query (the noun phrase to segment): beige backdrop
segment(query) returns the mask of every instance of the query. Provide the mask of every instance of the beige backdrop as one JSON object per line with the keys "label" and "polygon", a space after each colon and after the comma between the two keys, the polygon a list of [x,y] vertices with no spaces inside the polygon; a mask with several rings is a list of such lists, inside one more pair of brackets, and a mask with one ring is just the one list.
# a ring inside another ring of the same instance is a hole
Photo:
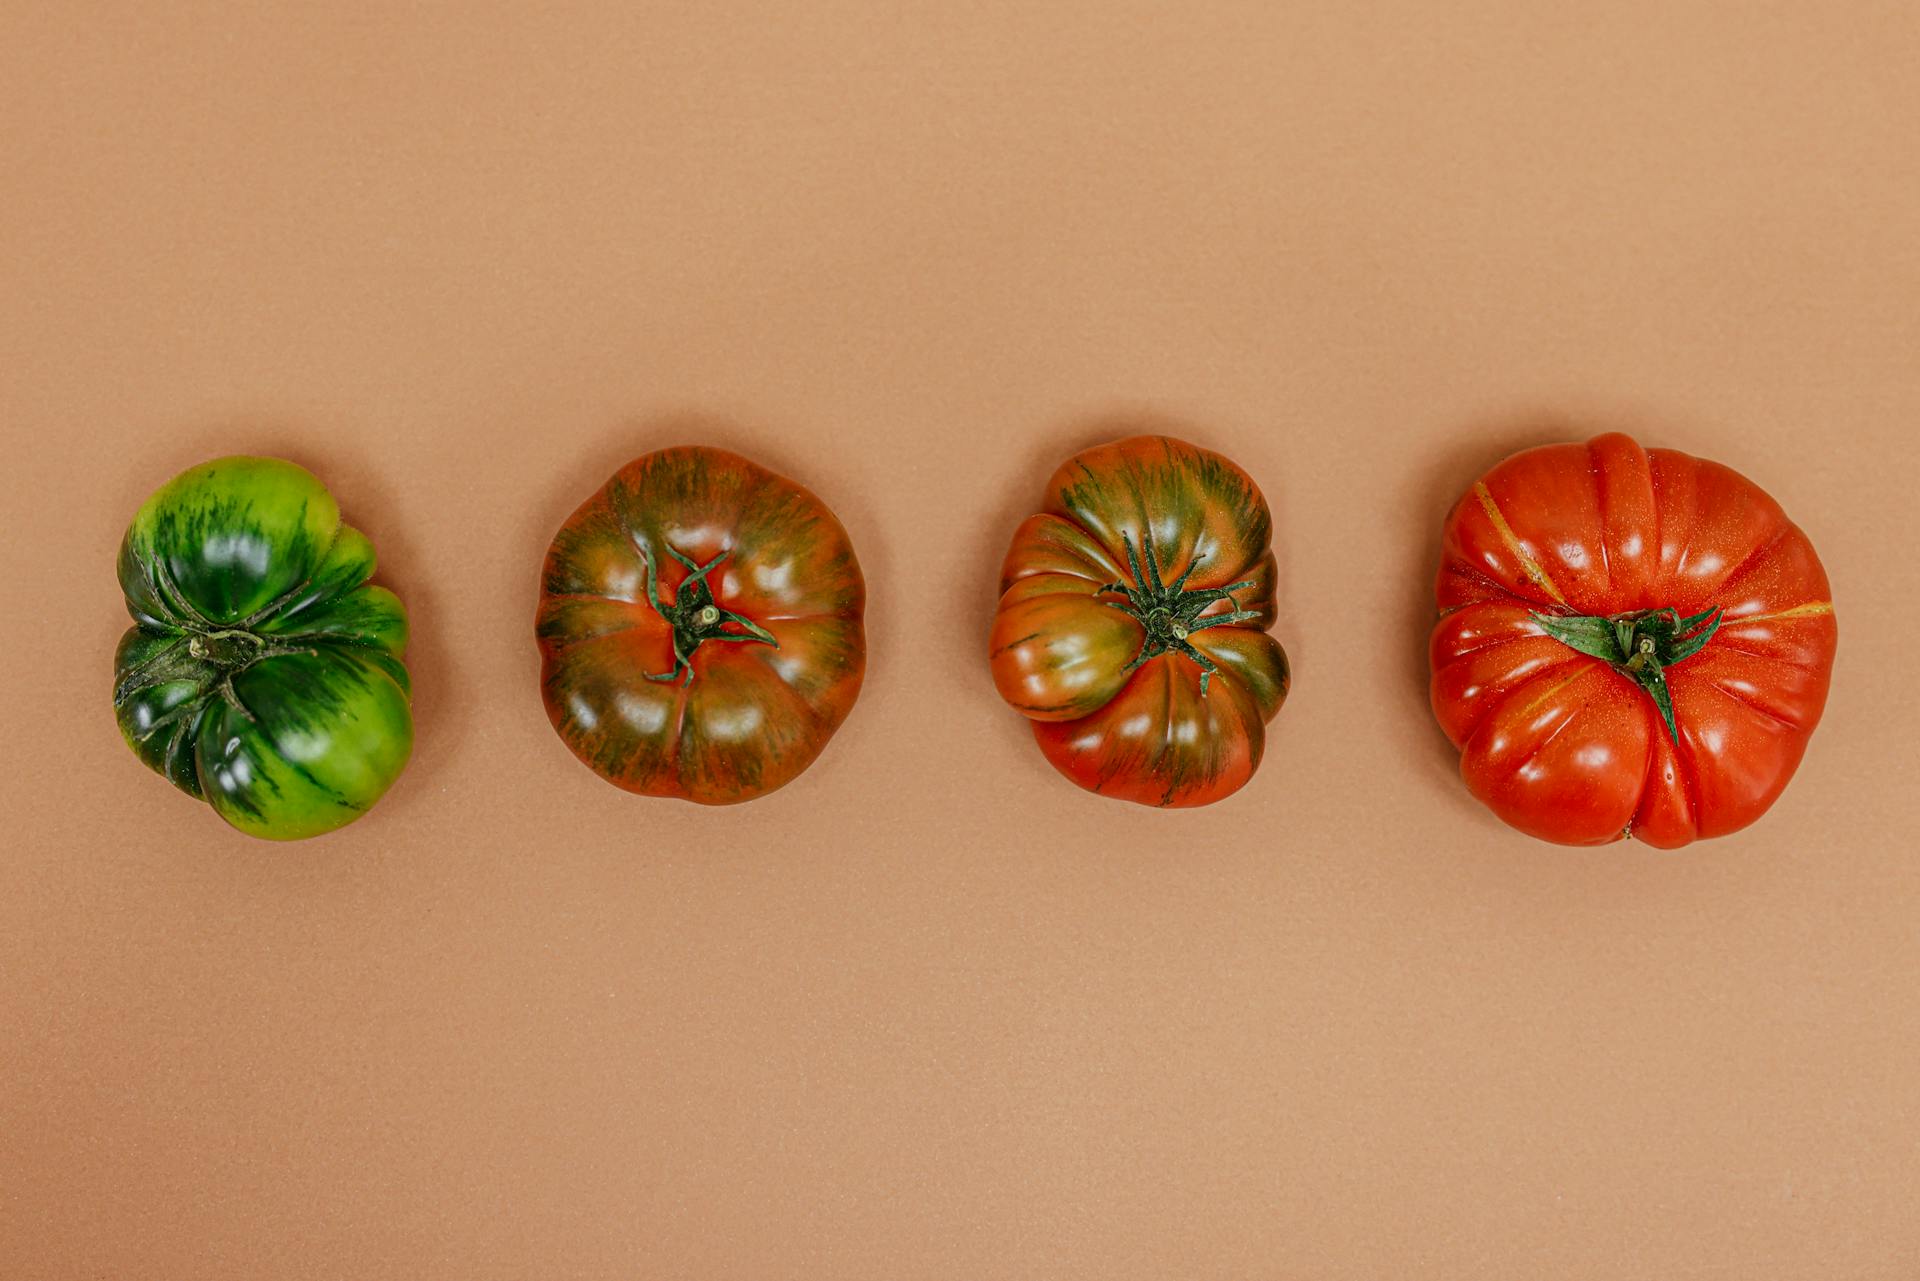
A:
{"label": "beige backdrop", "polygon": [[[1920,18],[1909,4],[1392,5],[1059,3],[738,5],[6,4],[0,23],[0,496],[4,501],[4,887],[0,900],[0,1276],[43,1279],[940,1278],[1902,1278],[1920,1277],[1920,866],[1916,866],[1916,422],[1920,420]],[[1507,832],[1466,797],[1424,703],[1424,643],[1439,517],[1478,472],[1515,447],[1614,427],[1735,464],[1780,497],[1831,569],[1843,637],[1832,704],[1797,782],[1757,830],[1682,853],[1556,850]],[[685,439],[734,447],[816,489],[850,528],[870,579],[872,667],[863,700],[814,770],[772,798],[723,812],[626,796],[577,765],[544,721],[530,630],[540,555],[568,511],[628,457]],[[183,465],[237,450],[281,454],[317,470],[374,540],[416,623],[418,754],[384,804],[344,833],[291,849],[241,839],[133,760],[109,713],[117,538],[142,497]],[[1163,814],[1087,797],[1054,775],[988,682],[982,651],[1004,539],[1064,455],[1144,419],[1238,458],[1273,500],[1295,692],[1253,785],[1210,811]]]}

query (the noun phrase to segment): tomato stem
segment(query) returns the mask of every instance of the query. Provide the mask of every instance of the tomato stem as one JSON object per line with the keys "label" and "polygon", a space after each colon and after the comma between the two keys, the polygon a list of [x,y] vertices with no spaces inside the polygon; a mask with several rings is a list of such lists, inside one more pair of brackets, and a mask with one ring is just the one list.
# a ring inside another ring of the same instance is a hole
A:
{"label": "tomato stem", "polygon": [[284,654],[306,652],[302,647],[284,644],[244,629],[232,628],[220,630],[191,632],[186,651],[191,657],[211,666],[224,676],[231,676],[264,659]]}
{"label": "tomato stem", "polygon": [[[714,600],[707,576],[731,554],[725,549],[702,567],[667,543],[666,552],[692,573],[676,587],[673,602],[664,605],[659,597],[654,559],[646,546],[638,547],[646,572],[646,596],[649,604],[672,628],[673,667],[662,673],[643,673],[648,680],[665,683],[680,678],[683,685],[690,684],[695,674],[690,659],[699,645],[708,641],[763,643],[778,649],[778,640],[763,627],[738,614],[720,607]],[[728,622],[739,626],[744,632],[726,631]]]}
{"label": "tomato stem", "polygon": [[1698,653],[1715,634],[1722,621],[1722,610],[1716,607],[1685,618],[1671,607],[1610,616],[1557,615],[1533,613],[1529,615],[1548,635],[1579,652],[1599,658],[1643,688],[1658,709],[1671,740],[1678,746],[1679,735],[1664,670]]}
{"label": "tomato stem", "polygon": [[[1258,612],[1241,609],[1231,593],[1255,585],[1251,579],[1216,588],[1186,589],[1185,584],[1204,559],[1204,553],[1196,553],[1184,571],[1170,584],[1165,583],[1150,532],[1143,530],[1140,547],[1145,557],[1146,572],[1129,534],[1121,534],[1133,580],[1132,584],[1118,581],[1101,586],[1097,594],[1121,594],[1126,600],[1101,602],[1127,613],[1139,621],[1146,634],[1142,648],[1123,671],[1132,672],[1151,659],[1170,652],[1178,652],[1200,666],[1200,694],[1205,697],[1210,676],[1218,670],[1217,664],[1189,641],[1193,633],[1217,626],[1256,620]],[[1229,603],[1229,611],[1202,618],[1203,613],[1223,600]]]}

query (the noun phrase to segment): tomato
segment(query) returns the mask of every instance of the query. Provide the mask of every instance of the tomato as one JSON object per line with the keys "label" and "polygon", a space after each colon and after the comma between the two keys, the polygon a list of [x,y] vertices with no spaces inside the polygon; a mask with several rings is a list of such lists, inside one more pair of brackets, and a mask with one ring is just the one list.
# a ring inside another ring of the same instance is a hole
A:
{"label": "tomato", "polygon": [[294,464],[271,458],[229,457],[185,471],[149,498],[136,515],[120,548],[118,574],[134,625],[117,650],[113,704],[122,733],[139,758],[242,832],[271,839],[298,839],[331,831],[359,817],[386,791],[409,759],[413,735],[408,674],[401,661],[407,637],[407,615],[393,592],[368,582],[375,568],[374,548],[363,534],[342,522],[337,503],[317,478]]}
{"label": "tomato", "polygon": [[685,447],[654,452],[626,465],[565,522],[548,551],[536,624],[547,714],[566,745],[596,773],[628,791],[716,804],[749,800],[787,784],[813,762],[854,705],[865,672],[864,583],[849,537],[828,508],[808,490],[737,455],[713,448]]}
{"label": "tomato", "polygon": [[1085,451],[1064,463],[1048,483],[1042,510],[1018,527],[1001,572],[1001,596],[989,643],[992,675],[1003,698],[1029,719],[1044,756],[1070,780],[1097,793],[1157,806],[1198,806],[1218,800],[1243,787],[1261,761],[1267,725],[1287,695],[1290,678],[1286,655],[1267,630],[1275,620],[1275,559],[1269,548],[1272,515],[1247,473],[1221,455],[1163,436],[1140,436]]}
{"label": "tomato", "polygon": [[1459,751],[1468,788],[1506,822],[1536,837],[1566,844],[1599,844],[1630,836],[1663,849],[1733,832],[1758,819],[1788,785],[1824,708],[1838,633],[1828,579],[1811,543],[1764,491],[1725,466],[1609,434],[1585,443],[1534,448],[1506,460],[1478,481],[1447,516],[1437,592],[1441,617],[1431,636],[1431,706]]}

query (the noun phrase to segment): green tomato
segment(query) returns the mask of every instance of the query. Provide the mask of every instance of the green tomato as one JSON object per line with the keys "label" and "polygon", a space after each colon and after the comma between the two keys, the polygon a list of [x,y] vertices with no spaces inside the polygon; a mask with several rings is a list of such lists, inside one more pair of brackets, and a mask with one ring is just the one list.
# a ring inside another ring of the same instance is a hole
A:
{"label": "green tomato", "polygon": [[405,608],[390,590],[369,583],[376,561],[369,539],[341,521],[336,501],[312,473],[278,458],[230,457],[203,464],[175,477],[142,505],[122,542],[117,573],[135,625],[117,647],[114,704],[121,730],[138,757],[244,833],[272,839],[299,839],[331,831],[359,817],[383,794],[405,766],[413,744],[409,677],[401,661],[407,637]]}

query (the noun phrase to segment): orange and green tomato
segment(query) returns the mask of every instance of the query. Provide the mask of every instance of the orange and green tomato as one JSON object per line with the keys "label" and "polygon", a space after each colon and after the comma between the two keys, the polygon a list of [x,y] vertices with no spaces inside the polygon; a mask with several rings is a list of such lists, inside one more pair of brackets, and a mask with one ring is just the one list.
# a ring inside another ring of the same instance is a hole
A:
{"label": "orange and green tomato", "polygon": [[1266,729],[1287,695],[1290,677],[1285,653],[1267,630],[1276,619],[1270,509],[1249,476],[1223,456],[1171,438],[1143,435],[1086,451],[1063,464],[1048,484],[1042,510],[1019,526],[1002,568],[1001,596],[989,643],[992,674],[1003,699],[1031,720],[1041,751],[1060,772],[1090,791],[1157,806],[1196,806],[1222,799],[1249,781],[1264,752]]}
{"label": "orange and green tomato", "polygon": [[542,690],[549,717],[568,749],[603,778],[629,791],[720,805],[752,799],[787,784],[814,761],[855,703],[865,670],[864,583],[850,540],[829,509],[806,489],[735,454],[702,446],[651,453],[625,466],[566,521],[549,547],[535,629],[543,660]]}

